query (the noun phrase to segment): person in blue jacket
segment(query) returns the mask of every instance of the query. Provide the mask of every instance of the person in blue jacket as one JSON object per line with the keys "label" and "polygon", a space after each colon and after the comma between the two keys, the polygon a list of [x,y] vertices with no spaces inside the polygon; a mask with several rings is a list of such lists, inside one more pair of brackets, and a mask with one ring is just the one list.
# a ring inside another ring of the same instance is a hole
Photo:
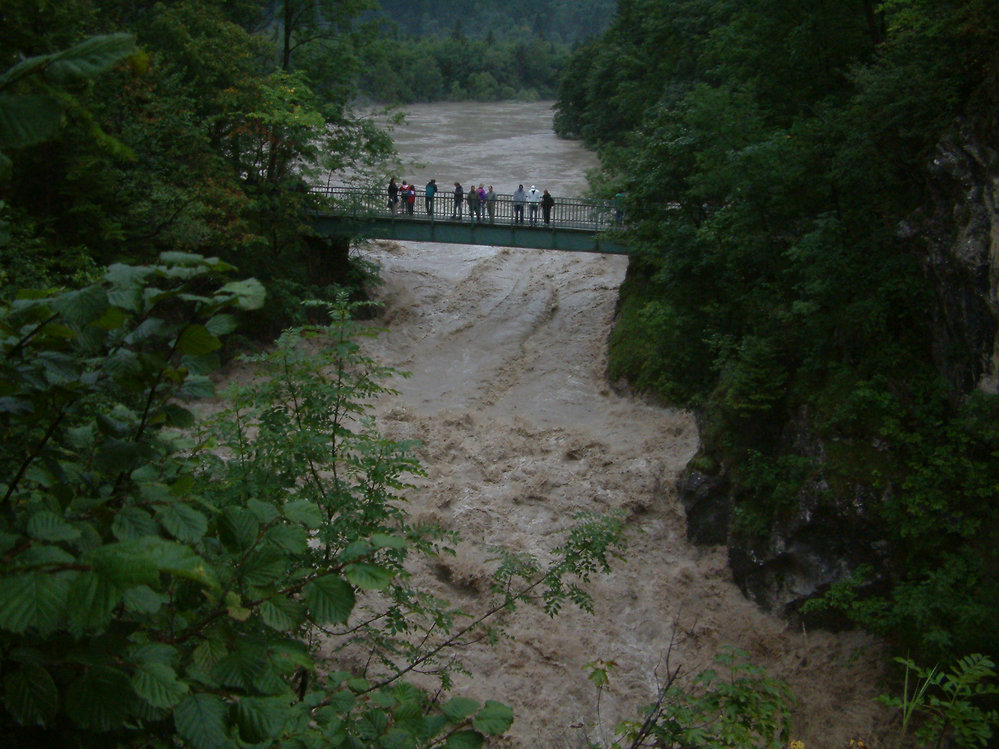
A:
{"label": "person in blue jacket", "polygon": [[427,215],[432,218],[433,216],[433,205],[434,197],[437,191],[437,187],[435,179],[431,179],[425,187],[425,206]]}

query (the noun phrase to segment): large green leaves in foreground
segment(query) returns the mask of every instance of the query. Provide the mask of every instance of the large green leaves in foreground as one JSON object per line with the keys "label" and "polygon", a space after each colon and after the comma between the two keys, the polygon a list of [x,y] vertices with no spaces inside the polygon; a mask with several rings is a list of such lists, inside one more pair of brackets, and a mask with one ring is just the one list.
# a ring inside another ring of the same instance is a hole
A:
{"label": "large green leaves in foreground", "polygon": [[69,48],[52,54],[35,56],[21,61],[0,75],[0,180],[9,176],[11,162],[3,150],[33,145],[52,137],[59,127],[67,105],[73,102],[68,95],[57,96],[52,90],[44,90],[29,93],[17,92],[17,86],[25,80],[36,79],[53,84],[90,79],[134,52],[135,40],[131,34],[113,34],[93,37]]}
{"label": "large green leaves in foreground", "polygon": [[[224,335],[236,327],[233,313],[262,305],[262,288],[254,281],[224,282],[229,267],[214,259],[174,252],[150,267],[112,266],[99,284],[58,295],[25,294],[0,314],[0,731],[11,745],[176,746],[178,742],[201,749],[262,743],[272,746],[474,746],[511,725],[512,713],[498,704],[435,707],[427,695],[393,677],[370,680],[343,671],[321,676],[303,634],[312,627],[347,622],[364,590],[379,594],[393,586],[413,535],[387,503],[398,478],[386,465],[405,466],[384,441],[323,455],[307,443],[316,433],[286,431],[287,464],[266,466],[279,481],[253,484],[253,473],[237,467],[249,452],[232,457],[236,469],[209,453],[216,440],[199,430],[188,401],[213,394],[209,373]],[[292,480],[303,460],[325,473],[334,461],[349,462],[351,482]],[[345,405],[368,390],[348,387],[359,372],[343,370],[334,391]],[[287,415],[276,397],[253,417],[261,424]],[[349,444],[350,425],[343,419],[329,427]],[[297,392],[290,372],[285,391]]]}

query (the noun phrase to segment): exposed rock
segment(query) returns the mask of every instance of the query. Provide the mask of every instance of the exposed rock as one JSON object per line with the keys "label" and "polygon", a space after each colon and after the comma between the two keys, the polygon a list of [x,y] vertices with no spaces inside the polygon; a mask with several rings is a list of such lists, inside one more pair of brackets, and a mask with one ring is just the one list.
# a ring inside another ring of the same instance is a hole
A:
{"label": "exposed rock", "polygon": [[[999,318],[999,166],[997,134],[991,125],[976,129],[973,122],[960,122],[940,143],[928,169],[931,203],[899,226],[899,234],[918,254],[934,292],[932,352],[936,366],[958,397],[976,387],[992,392],[999,392],[999,346],[996,329]],[[799,414],[784,428],[781,441],[789,451],[813,459],[814,477],[801,489],[794,508],[775,519],[765,541],[741,538],[728,531],[729,561],[735,580],[746,595],[768,610],[792,615],[804,601],[823,592],[867,562],[877,569],[885,569],[887,550],[875,509],[881,498],[861,484],[831,490],[826,478],[827,464],[826,448],[809,427],[807,414]],[[689,469],[677,486],[687,513],[689,538],[699,543],[723,543],[737,499],[723,469],[716,476]],[[828,618],[815,623],[833,627],[841,622]]]}
{"label": "exposed rock", "polygon": [[[833,493],[824,474],[825,448],[809,429],[807,414],[800,413],[785,429],[781,441],[797,453],[811,458],[815,466],[813,477],[800,490],[794,506],[775,518],[765,540],[740,536],[730,530],[730,510],[738,501],[723,469],[716,476],[688,469],[678,482],[678,493],[687,512],[688,536],[693,542],[705,544],[728,543],[729,563],[735,581],[745,595],[767,610],[787,616],[795,614],[801,604],[853,573],[862,563],[882,567],[885,550],[874,508],[879,499],[859,485]],[[838,616],[830,615],[820,620],[815,617],[810,621],[829,627],[837,627],[844,623]]]}
{"label": "exposed rock", "polygon": [[959,394],[977,386],[996,393],[999,358],[996,336],[999,301],[999,260],[996,249],[999,234],[999,208],[996,189],[999,182],[999,163],[994,133],[981,134],[970,122],[962,121],[940,142],[928,170],[932,203],[899,227],[902,235],[913,240],[920,252],[922,264],[935,291],[933,354],[938,369]]}
{"label": "exposed rock", "polygon": [[698,470],[687,469],[680,478],[678,484],[678,491],[686,514],[688,539],[697,544],[708,545],[719,545],[727,542],[729,523],[729,484],[724,475],[711,475]]}

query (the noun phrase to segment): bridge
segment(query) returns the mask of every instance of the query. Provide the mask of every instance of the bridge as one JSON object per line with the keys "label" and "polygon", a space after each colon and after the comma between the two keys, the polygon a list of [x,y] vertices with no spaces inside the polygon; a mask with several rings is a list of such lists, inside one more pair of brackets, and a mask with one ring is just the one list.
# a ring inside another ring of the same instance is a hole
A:
{"label": "bridge", "polygon": [[422,187],[418,189],[415,203],[408,207],[401,198],[394,212],[388,207],[386,190],[345,187],[313,187],[310,192],[319,197],[320,208],[313,212],[312,224],[321,235],[352,235],[378,239],[483,245],[615,254],[628,254],[613,233],[619,226],[612,200],[556,197],[547,224],[539,205],[533,217],[529,206],[525,205],[522,217],[515,212],[512,194],[496,194],[492,214],[483,205],[477,216],[471,214],[467,200],[462,199],[460,215],[456,210],[453,191],[438,191],[428,207]]}

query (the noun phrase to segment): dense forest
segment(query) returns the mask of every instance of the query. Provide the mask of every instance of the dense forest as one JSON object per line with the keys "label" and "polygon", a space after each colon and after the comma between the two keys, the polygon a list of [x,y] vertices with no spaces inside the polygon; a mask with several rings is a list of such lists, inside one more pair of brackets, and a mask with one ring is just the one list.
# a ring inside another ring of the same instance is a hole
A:
{"label": "dense forest", "polygon": [[[642,389],[697,409],[704,443],[689,471],[724,495],[727,526],[717,541],[728,541],[734,568],[741,565],[751,593],[753,573],[772,561],[771,591],[780,587],[805,555],[792,549],[805,533],[825,537],[823,551],[834,571],[803,611],[832,622],[834,611],[888,638],[903,653],[924,664],[951,663],[970,653],[999,654],[995,615],[999,608],[999,397],[977,385],[988,372],[995,332],[982,258],[966,269],[947,265],[939,246],[967,244],[968,185],[943,173],[956,154],[995,153],[998,6],[992,2],[806,2],[683,0],[622,0],[611,29],[575,52],[562,79],[555,125],[564,136],[585,138],[603,156],[602,195],[624,192],[628,216],[627,241],[635,248],[611,345],[611,371]],[[987,175],[991,156],[985,155],[969,171]],[[802,598],[779,600],[798,611]]]}
{"label": "dense forest", "polygon": [[361,67],[360,94],[380,102],[401,103],[443,100],[495,101],[513,99],[554,98],[562,70],[573,46],[605,30],[613,15],[614,0],[567,1],[448,4],[425,2],[399,2],[384,0],[378,9],[363,16],[382,30],[365,50]]}

